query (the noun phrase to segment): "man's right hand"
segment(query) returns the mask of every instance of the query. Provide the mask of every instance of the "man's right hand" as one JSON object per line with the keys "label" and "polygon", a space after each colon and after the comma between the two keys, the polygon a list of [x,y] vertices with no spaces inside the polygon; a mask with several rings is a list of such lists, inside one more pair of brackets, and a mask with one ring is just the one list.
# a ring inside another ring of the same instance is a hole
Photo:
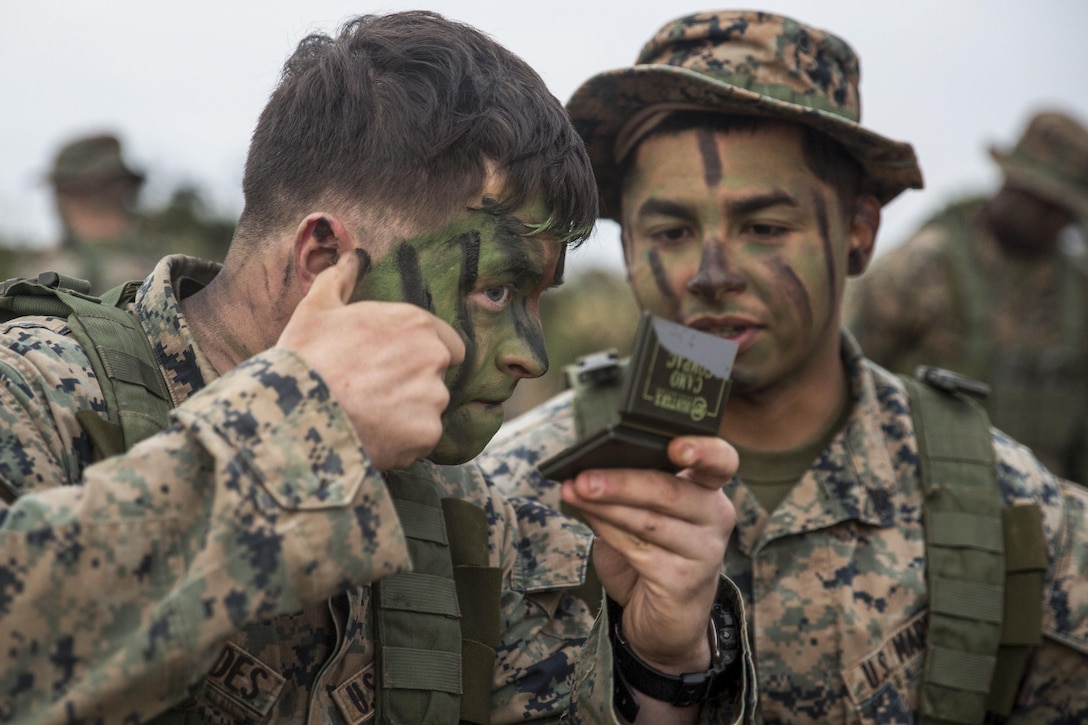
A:
{"label": "man's right hand", "polygon": [[295,309],[278,340],[277,347],[297,352],[318,372],[350,420],[373,465],[380,470],[403,468],[429,454],[442,435],[441,415],[450,400],[444,380],[448,367],[462,363],[466,351],[463,341],[451,326],[426,310],[407,303],[365,301],[348,304],[359,274],[360,260],[355,254],[344,254],[337,263],[320,273]]}

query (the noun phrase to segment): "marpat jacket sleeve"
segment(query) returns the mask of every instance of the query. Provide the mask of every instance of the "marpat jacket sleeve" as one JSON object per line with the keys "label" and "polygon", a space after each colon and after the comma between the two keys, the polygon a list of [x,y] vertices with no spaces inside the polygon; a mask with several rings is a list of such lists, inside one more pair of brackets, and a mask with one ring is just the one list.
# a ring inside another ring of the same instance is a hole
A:
{"label": "marpat jacket sleeve", "polygon": [[74,421],[73,412],[96,399],[97,383],[70,362],[72,351],[57,353],[53,367],[42,366],[43,355],[26,355],[9,334],[0,348],[0,489],[7,501],[0,514],[0,720],[21,722],[144,721],[183,699],[213,664],[228,637],[244,625],[302,608],[354,585],[370,582],[409,566],[402,531],[380,474],[370,466],[360,443],[321,379],[297,355],[273,349],[250,359],[193,396],[174,411],[172,426],[120,455],[83,468],[89,445]]}

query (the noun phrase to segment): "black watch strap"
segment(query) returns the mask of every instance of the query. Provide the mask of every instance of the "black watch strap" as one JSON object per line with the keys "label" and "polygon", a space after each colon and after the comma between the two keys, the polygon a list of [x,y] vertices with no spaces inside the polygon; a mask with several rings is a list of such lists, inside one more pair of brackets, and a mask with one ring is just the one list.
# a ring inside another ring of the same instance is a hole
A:
{"label": "black watch strap", "polygon": [[632,688],[654,698],[680,707],[699,704],[716,697],[734,676],[732,665],[740,659],[740,639],[735,616],[722,604],[716,602],[712,610],[708,630],[712,659],[710,668],[702,672],[686,673],[678,676],[666,674],[644,663],[630,647],[622,633],[622,608],[609,598],[610,637],[612,644],[615,674],[614,708],[629,722],[634,722],[639,710],[638,700]]}

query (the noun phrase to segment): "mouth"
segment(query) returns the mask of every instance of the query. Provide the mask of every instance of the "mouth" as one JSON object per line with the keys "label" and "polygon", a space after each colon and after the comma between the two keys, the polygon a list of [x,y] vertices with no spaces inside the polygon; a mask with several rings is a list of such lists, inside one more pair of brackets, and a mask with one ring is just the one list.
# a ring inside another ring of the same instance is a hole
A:
{"label": "mouth", "polygon": [[701,315],[686,320],[684,324],[689,327],[726,339],[735,340],[752,335],[764,327],[750,320],[734,316],[719,316]]}

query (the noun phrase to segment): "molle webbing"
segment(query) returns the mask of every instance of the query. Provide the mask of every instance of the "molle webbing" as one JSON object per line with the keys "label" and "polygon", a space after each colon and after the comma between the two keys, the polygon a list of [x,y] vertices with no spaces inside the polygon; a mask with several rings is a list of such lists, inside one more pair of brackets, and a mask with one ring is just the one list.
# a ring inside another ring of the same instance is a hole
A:
{"label": "molle webbing", "polygon": [[975,401],[902,377],[910,395],[924,493],[927,576],[930,604],[926,657],[918,706],[923,723],[982,723],[987,711],[1005,715],[1011,710],[1031,645],[1038,644],[1041,624],[1041,571],[1047,563],[1038,506],[1004,507],[996,481],[996,467],[988,417]]}
{"label": "molle webbing", "polygon": [[87,282],[63,277],[54,273],[44,273],[36,280],[27,279],[6,283],[0,298],[0,308],[10,311],[4,318],[29,314],[39,314],[65,317],[73,335],[80,343],[100,384],[109,421],[92,410],[79,411],[76,417],[103,457],[120,453],[168,426],[171,404],[166,387],[146,336],[137,322],[124,308],[131,302],[140,283],[130,282],[110,290],[98,298],[86,295]]}
{"label": "molle webbing", "polygon": [[483,725],[489,721],[491,684],[499,635],[501,570],[488,566],[487,520],[483,510],[457,498],[442,500],[421,463],[411,469],[386,473],[386,479],[404,530],[414,571],[388,576],[374,586],[378,684],[377,704],[380,722],[401,725],[420,722],[451,723],[459,721]]}

